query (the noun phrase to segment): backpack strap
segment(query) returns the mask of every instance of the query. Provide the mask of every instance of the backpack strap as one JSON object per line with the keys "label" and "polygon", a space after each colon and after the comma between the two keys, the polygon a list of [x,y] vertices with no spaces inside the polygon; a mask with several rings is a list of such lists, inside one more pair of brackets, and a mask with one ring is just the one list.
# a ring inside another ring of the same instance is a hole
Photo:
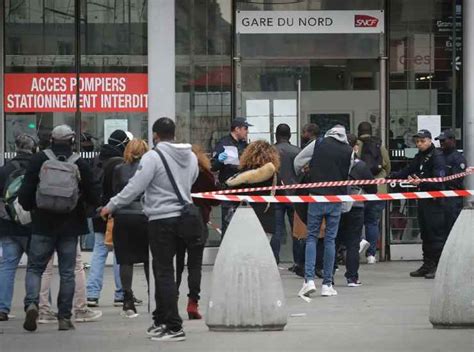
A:
{"label": "backpack strap", "polygon": [[162,152],[162,151],[155,147],[154,151],[158,154],[161,159],[166,171],[168,177],[170,181],[178,199],[178,200],[182,206],[186,205],[186,203],[183,198],[170,169],[166,159]]}
{"label": "backpack strap", "polygon": [[43,151],[46,156],[49,158],[47,159],[54,160],[58,160],[56,156],[52,150],[50,149],[46,149]]}
{"label": "backpack strap", "polygon": [[65,161],[72,164],[76,163],[79,159],[80,158],[80,154],[78,153],[74,153]]}

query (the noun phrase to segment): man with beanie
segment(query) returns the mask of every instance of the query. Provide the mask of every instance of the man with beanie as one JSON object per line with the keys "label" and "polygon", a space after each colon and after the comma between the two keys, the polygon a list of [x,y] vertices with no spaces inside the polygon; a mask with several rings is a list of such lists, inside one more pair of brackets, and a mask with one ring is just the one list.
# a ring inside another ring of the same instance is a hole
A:
{"label": "man with beanie", "polygon": [[[317,241],[323,220],[326,219],[326,225],[324,241],[324,270],[321,296],[335,296],[338,292],[332,287],[335,256],[335,243],[342,211],[342,203],[310,203],[308,207],[308,216],[307,221],[308,233],[306,241],[305,262],[305,282],[298,295],[308,296],[316,291],[314,280],[317,248]],[[348,144],[345,128],[337,124],[326,133],[325,137],[320,144],[315,146],[310,164],[310,182],[343,181],[348,179],[353,151]],[[347,194],[347,187],[325,187],[310,189],[310,195],[342,195]]]}
{"label": "man with beanie", "polygon": [[[96,207],[99,203],[98,190],[89,164],[77,155],[73,155],[74,138],[75,134],[68,125],[59,125],[53,129],[51,136],[51,148],[36,154],[32,157],[28,165],[22,185],[18,193],[18,201],[25,210],[31,212],[32,222],[32,233],[28,253],[28,262],[26,276],[26,294],[24,302],[26,315],[23,327],[28,331],[35,331],[37,327],[39,296],[41,285],[41,277],[52,254],[57,251],[60,277],[60,288],[58,298],[58,316],[59,330],[69,330],[74,328],[71,319],[71,314],[75,285],[75,279],[74,270],[76,262],[76,253],[78,242],[78,236],[88,233],[84,202]],[[71,211],[58,213],[54,208],[55,203],[47,202],[45,196],[54,194],[50,190],[67,186],[63,184],[53,187],[54,178],[48,177],[50,170],[59,170],[51,168],[47,172],[41,167],[48,161],[53,165],[66,164],[61,169],[77,172],[76,187],[72,192],[80,192],[76,203],[67,202],[70,206],[74,206]],[[43,188],[46,184],[50,188]]]}
{"label": "man with beanie", "polygon": [[[101,206],[106,205],[113,194],[112,185],[112,174],[115,166],[123,162],[123,154],[126,146],[130,140],[125,131],[121,130],[115,130],[108,139],[108,144],[103,145],[98,156],[94,160],[93,165],[94,175],[101,188]],[[87,281],[87,301],[89,307],[98,307],[100,295],[103,285],[103,280],[105,265],[109,251],[109,248],[104,244],[106,228],[106,222],[97,215],[93,219],[93,226],[95,234],[95,240],[89,273]],[[114,305],[121,306],[123,302],[123,292],[120,280],[119,269],[114,256],[114,276],[115,286]]]}
{"label": "man with beanie", "polygon": [[[10,312],[13,295],[15,276],[17,267],[23,254],[27,252],[27,247],[31,232],[30,226],[23,226],[12,220],[5,207],[3,200],[0,204],[0,244],[3,258],[0,264],[0,321],[6,321]],[[26,134],[21,134],[15,138],[16,156],[0,168],[0,193],[3,197],[10,183],[14,181],[15,177],[24,174],[32,156],[36,152],[37,146],[37,142],[33,137]]]}
{"label": "man with beanie", "polygon": [[[182,320],[179,315],[177,303],[177,292],[173,262],[179,240],[178,226],[183,208],[182,201],[192,204],[191,189],[199,174],[197,158],[191,149],[191,145],[174,143],[175,133],[175,124],[170,118],[162,117],[153,124],[153,138],[157,143],[156,150],[149,151],[142,157],[137,172],[122,191],[111,199],[101,212],[102,217],[108,216],[117,210],[129,204],[144,192],[144,199],[143,210],[149,221],[149,243],[153,258],[153,272],[155,279],[155,291],[156,309],[153,313],[154,324],[146,331],[153,341],[185,341],[185,334],[182,328]],[[176,187],[183,198],[181,202],[171,180],[171,176],[175,181]],[[166,164],[172,176],[167,175]]]}
{"label": "man with beanie", "polygon": [[[369,122],[365,121],[358,124],[358,140],[357,144],[358,150],[358,157],[367,164],[373,176],[377,179],[386,177],[390,174],[391,168],[390,158],[387,149],[382,145],[381,140],[373,135],[372,126]],[[377,243],[380,236],[380,222],[386,201],[372,201],[370,202],[365,202],[364,209],[365,240],[361,240],[361,245],[362,253],[368,247],[366,254],[368,264],[375,264],[376,258]],[[387,193],[387,184],[378,186],[378,193]]]}

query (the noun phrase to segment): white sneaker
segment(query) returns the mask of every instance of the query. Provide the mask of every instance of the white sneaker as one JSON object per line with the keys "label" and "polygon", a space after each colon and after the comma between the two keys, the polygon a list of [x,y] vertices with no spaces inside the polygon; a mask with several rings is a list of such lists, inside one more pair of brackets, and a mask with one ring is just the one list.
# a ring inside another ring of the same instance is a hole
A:
{"label": "white sneaker", "polygon": [[315,284],[313,280],[308,280],[308,281],[304,283],[303,287],[301,289],[298,294],[300,296],[304,296],[309,297],[312,293],[316,292],[316,288]]}
{"label": "white sneaker", "polygon": [[46,324],[57,323],[58,321],[57,314],[51,310],[46,310],[48,311],[40,311],[38,321],[39,324]]}
{"label": "white sneaker", "polygon": [[367,263],[370,264],[374,264],[376,263],[376,259],[375,256],[368,256],[367,259]]}
{"label": "white sneaker", "polygon": [[370,246],[370,243],[366,240],[364,239],[360,241],[359,250],[359,255],[364,256],[367,250]]}
{"label": "white sneaker", "polygon": [[138,317],[139,315],[138,313],[131,309],[129,309],[125,311],[123,309],[121,312],[121,316],[125,318],[129,318],[132,319]]}
{"label": "white sneaker", "polygon": [[79,309],[75,311],[74,318],[74,322],[80,323],[83,322],[94,322],[99,320],[102,316],[102,311],[98,310],[93,310],[89,308],[85,308],[83,309]]}
{"label": "white sneaker", "polygon": [[321,296],[329,297],[330,296],[335,296],[337,295],[337,291],[334,289],[332,285],[322,285],[321,292]]}

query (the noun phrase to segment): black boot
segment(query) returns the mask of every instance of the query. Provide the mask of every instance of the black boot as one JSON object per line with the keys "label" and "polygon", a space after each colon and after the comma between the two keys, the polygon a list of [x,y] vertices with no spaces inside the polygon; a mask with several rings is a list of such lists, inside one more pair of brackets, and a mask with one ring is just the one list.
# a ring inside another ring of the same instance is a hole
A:
{"label": "black boot", "polygon": [[421,267],[416,270],[412,272],[410,272],[410,276],[413,277],[424,277],[433,270],[434,267],[436,271],[436,269],[433,263],[429,261],[425,261]]}

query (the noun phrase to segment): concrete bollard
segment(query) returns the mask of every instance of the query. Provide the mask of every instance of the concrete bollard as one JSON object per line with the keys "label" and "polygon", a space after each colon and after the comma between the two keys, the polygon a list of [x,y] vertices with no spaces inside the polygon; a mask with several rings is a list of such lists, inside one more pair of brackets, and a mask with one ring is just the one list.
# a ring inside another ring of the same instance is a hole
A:
{"label": "concrete bollard", "polygon": [[446,243],[438,265],[430,307],[430,321],[434,328],[474,328],[474,239],[473,235],[474,223],[474,209],[463,209],[452,230]]}
{"label": "concrete bollard", "polygon": [[211,331],[256,331],[283,330],[287,322],[287,313],[282,284],[278,268],[266,235],[253,209],[248,206],[240,206],[236,211],[229,225],[217,255],[213,271],[211,291],[206,318],[206,324]]}

